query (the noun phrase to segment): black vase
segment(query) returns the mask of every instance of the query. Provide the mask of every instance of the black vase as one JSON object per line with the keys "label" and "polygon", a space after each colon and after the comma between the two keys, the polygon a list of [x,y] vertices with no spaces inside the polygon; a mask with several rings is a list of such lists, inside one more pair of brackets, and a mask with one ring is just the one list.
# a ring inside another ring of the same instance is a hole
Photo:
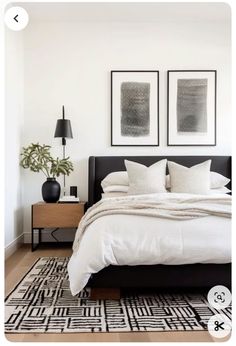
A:
{"label": "black vase", "polygon": [[60,185],[56,180],[55,178],[47,178],[47,179],[42,186],[42,196],[44,201],[48,203],[54,203],[58,201],[60,197],[61,189]]}

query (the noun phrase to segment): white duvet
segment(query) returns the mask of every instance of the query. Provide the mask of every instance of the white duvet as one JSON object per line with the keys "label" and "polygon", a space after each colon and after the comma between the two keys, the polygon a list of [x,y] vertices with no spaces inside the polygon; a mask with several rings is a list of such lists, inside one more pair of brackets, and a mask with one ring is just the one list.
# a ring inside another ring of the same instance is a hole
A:
{"label": "white duvet", "polygon": [[[80,292],[86,285],[92,273],[96,273],[108,265],[142,265],[163,264],[172,265],[198,263],[229,263],[231,260],[231,219],[225,217],[212,215],[185,220],[179,219],[179,220],[149,216],[122,214],[100,216],[87,226],[80,239],[79,245],[74,252],[69,262],[68,268],[71,292],[74,295]],[[172,199],[177,199],[196,198],[196,195],[176,194],[164,193],[166,194],[158,194],[158,199],[162,199],[165,203]],[[224,195],[211,196],[213,206],[216,199],[219,207],[222,198],[222,210],[225,210],[224,203],[230,201],[231,197]],[[197,196],[201,198],[209,200],[209,196]],[[120,197],[123,201],[131,197]],[[113,199],[110,199],[112,205]]]}

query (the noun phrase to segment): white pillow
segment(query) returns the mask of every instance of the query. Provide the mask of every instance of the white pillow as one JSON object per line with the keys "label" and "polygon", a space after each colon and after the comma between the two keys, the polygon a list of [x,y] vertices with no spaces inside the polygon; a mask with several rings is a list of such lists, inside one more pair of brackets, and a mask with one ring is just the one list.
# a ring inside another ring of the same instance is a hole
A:
{"label": "white pillow", "polygon": [[129,188],[129,186],[127,185],[109,185],[111,186],[104,187],[103,190],[105,193],[114,192],[120,192],[127,193]]}
{"label": "white pillow", "polygon": [[[210,174],[210,188],[212,189],[216,189],[224,187],[226,185],[230,182],[230,179],[229,179],[222,175],[216,172],[211,171]],[[170,189],[171,185],[170,184],[170,175],[167,175],[166,178],[166,188],[169,189]]]}
{"label": "white pillow", "polygon": [[148,167],[139,163],[134,162],[125,160],[125,165],[127,170],[129,181],[129,187],[128,194],[134,195],[138,194],[159,193],[166,192],[165,186],[166,164],[168,160],[164,159]]}
{"label": "white pillow", "polygon": [[210,189],[209,195],[210,194],[227,194],[231,192],[231,190],[226,187],[222,187],[220,188]]}
{"label": "white pillow", "polygon": [[210,170],[211,160],[208,160],[200,164],[193,166],[190,168],[177,164],[178,163],[168,161],[168,167],[170,175],[171,192],[181,193],[204,194],[208,194],[210,190]]}
{"label": "white pillow", "polygon": [[117,172],[113,172],[109,174],[102,180],[101,185],[103,189],[109,186],[123,185],[128,186],[129,184],[128,175],[126,171],[119,171]]}
{"label": "white pillow", "polygon": [[211,189],[216,189],[221,188],[228,184],[231,181],[228,178],[216,172],[211,172],[210,175],[211,184],[210,185]]}
{"label": "white pillow", "polygon": [[105,192],[107,193],[102,193],[102,199],[110,198],[121,197],[127,196],[127,193],[121,192]]}
{"label": "white pillow", "polygon": [[[101,183],[104,192],[128,192],[129,180],[127,171],[116,171],[118,172],[113,172],[109,174],[105,177]],[[228,184],[231,181],[228,178],[216,172],[211,171],[210,174],[210,189],[216,189],[221,188]],[[166,175],[166,189],[170,189],[170,175]]]}

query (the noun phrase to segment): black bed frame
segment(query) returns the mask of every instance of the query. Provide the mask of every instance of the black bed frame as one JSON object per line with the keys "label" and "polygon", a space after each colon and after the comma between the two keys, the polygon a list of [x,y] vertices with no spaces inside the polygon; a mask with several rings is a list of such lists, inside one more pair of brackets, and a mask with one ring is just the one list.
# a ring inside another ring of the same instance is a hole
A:
{"label": "black bed frame", "polygon": [[[88,287],[105,288],[156,288],[160,289],[165,288],[175,289],[182,288],[209,288],[215,285],[224,285],[231,288],[231,263],[225,264],[197,264],[179,265],[148,265],[126,266],[109,266],[97,273],[92,275],[88,283]],[[231,179],[231,156],[107,156],[95,157],[93,156],[89,158],[89,191],[88,206],[91,206],[101,199],[101,182],[108,173],[125,170],[124,159],[130,160],[144,164],[148,166],[160,160],[165,158],[188,167],[202,162],[209,159],[212,159],[211,170],[219,173]],[[228,189],[232,185],[229,184]]]}

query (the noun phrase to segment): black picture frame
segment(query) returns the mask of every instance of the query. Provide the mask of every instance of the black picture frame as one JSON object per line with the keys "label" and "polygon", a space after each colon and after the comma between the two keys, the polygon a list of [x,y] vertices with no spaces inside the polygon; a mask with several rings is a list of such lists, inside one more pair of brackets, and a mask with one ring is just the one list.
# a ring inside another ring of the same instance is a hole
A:
{"label": "black picture frame", "polygon": [[[159,70],[111,70],[111,123],[111,146],[119,146],[123,147],[128,146],[135,147],[150,146],[148,147],[155,146],[159,146],[159,141],[160,143],[159,136],[160,133],[159,128]],[[156,90],[157,92],[155,96],[156,96],[156,126],[155,130],[156,138],[156,143],[138,143],[140,144],[134,143],[118,143],[114,138],[114,108],[113,110],[114,104],[114,78],[115,74],[119,74],[120,73],[124,74],[141,73],[150,73],[155,74],[156,80]]]}
{"label": "black picture frame", "polygon": [[[167,146],[216,146],[217,144],[217,70],[168,70],[167,73]],[[197,73],[206,74],[212,73],[213,75],[214,83],[212,83],[214,88],[213,92],[214,98],[214,100],[212,100],[212,106],[214,110],[213,113],[214,113],[212,117],[214,121],[213,127],[211,131],[212,131],[212,136],[214,137],[211,143],[177,143],[173,143],[173,141],[171,141],[170,128],[171,124],[170,105],[171,102],[170,97],[170,77],[172,73],[189,73],[193,74]]]}

